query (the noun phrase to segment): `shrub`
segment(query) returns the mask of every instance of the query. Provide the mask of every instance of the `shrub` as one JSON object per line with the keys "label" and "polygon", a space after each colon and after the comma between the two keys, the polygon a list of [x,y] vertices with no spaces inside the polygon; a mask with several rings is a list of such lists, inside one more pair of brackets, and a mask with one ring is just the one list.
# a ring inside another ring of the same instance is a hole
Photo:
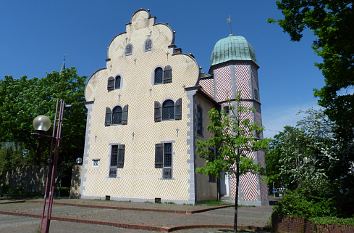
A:
{"label": "shrub", "polygon": [[274,213],[280,216],[294,216],[308,218],[315,217],[334,216],[336,212],[335,213],[334,205],[333,201],[329,199],[321,199],[313,200],[308,196],[304,195],[301,191],[298,190],[293,192],[287,192],[282,199],[275,208]]}

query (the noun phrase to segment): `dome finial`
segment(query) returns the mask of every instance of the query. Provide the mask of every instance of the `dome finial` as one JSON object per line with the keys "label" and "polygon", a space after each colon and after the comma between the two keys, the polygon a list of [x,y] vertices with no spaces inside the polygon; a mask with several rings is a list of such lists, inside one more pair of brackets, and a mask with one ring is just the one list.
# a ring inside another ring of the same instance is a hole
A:
{"label": "dome finial", "polygon": [[227,23],[229,26],[229,35],[233,35],[232,30],[232,20],[230,14],[227,19]]}

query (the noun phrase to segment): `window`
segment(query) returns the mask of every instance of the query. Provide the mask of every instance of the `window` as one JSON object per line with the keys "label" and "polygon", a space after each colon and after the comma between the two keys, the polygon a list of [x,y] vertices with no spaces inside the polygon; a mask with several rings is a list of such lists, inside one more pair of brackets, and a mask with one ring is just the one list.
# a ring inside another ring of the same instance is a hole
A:
{"label": "window", "polygon": [[151,39],[147,39],[145,42],[145,52],[150,51],[151,51],[152,47],[152,43]]}
{"label": "window", "polygon": [[154,120],[155,122],[159,122],[162,120],[172,120],[170,119],[181,120],[182,118],[182,100],[180,97],[175,104],[172,100],[168,100],[164,101],[162,105],[157,101],[154,102]]}
{"label": "window", "polygon": [[99,165],[99,163],[100,159],[93,159],[92,162],[92,166],[94,167],[98,167]]}
{"label": "window", "polygon": [[159,67],[155,69],[154,76],[154,84],[162,84],[163,72],[162,68],[160,67]]}
{"label": "window", "polygon": [[167,100],[163,102],[162,109],[162,120],[167,120],[174,119],[174,102],[171,100]]}
{"label": "window", "polygon": [[171,83],[172,81],[172,70],[171,66],[166,66],[164,70],[163,81],[163,83]]}
{"label": "window", "polygon": [[121,76],[117,75],[115,78],[114,90],[115,89],[120,89],[121,81]]}
{"label": "window", "polygon": [[198,104],[197,109],[197,134],[201,136],[203,136],[203,113],[202,109]]}
{"label": "window", "polygon": [[119,75],[118,74],[115,78],[111,77],[108,78],[107,89],[109,91],[111,91],[115,89],[120,89],[121,85],[121,76]]}
{"label": "window", "polygon": [[128,105],[124,105],[123,109],[119,106],[115,106],[112,111],[111,109],[107,107],[106,109],[105,122],[105,126],[116,125],[120,125],[118,124],[125,125],[126,125],[128,121]]}
{"label": "window", "polygon": [[230,107],[228,106],[224,106],[223,109],[225,113],[225,114],[229,114],[230,112]]}
{"label": "window", "polygon": [[133,48],[132,44],[128,44],[127,46],[126,44],[125,51],[125,55],[127,56],[132,55],[132,52]]}
{"label": "window", "polygon": [[259,100],[258,90],[256,89],[254,89],[254,99]]}
{"label": "window", "polygon": [[154,84],[171,83],[172,81],[172,70],[171,66],[167,65],[163,70],[161,67],[156,68],[154,72]]}
{"label": "window", "polygon": [[122,120],[122,108],[119,106],[117,106],[113,108],[112,115],[112,124],[121,124]]}
{"label": "window", "polygon": [[162,178],[165,179],[171,179],[172,177],[172,143],[160,143],[155,145],[155,168],[162,168]]}
{"label": "window", "polygon": [[119,144],[117,145],[111,145],[111,156],[109,172],[109,177],[113,177],[111,178],[117,177],[117,169],[119,168],[123,168],[124,166],[125,149],[125,145]]}

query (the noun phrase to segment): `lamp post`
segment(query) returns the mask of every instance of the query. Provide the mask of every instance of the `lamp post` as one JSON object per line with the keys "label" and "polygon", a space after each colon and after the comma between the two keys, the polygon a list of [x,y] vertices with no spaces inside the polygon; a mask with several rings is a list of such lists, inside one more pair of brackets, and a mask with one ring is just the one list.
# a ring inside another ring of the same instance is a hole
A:
{"label": "lamp post", "polygon": [[[49,157],[48,162],[48,169],[45,188],[43,209],[41,218],[40,231],[42,233],[48,233],[49,231],[52,210],[53,200],[55,185],[55,180],[57,164],[59,150],[60,146],[62,125],[64,108],[65,108],[65,101],[61,100],[57,100],[55,117],[54,121],[53,126],[52,136],[46,136],[51,138],[51,144]],[[36,117],[33,121],[33,126],[39,136],[45,136],[44,131],[45,132],[48,131],[51,125],[50,119],[46,116],[41,115]]]}

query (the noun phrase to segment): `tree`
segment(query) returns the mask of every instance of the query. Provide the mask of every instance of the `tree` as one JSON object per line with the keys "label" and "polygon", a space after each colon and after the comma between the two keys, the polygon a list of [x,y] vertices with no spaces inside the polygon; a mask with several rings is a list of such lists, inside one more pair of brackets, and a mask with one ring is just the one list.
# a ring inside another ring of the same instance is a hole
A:
{"label": "tree", "polygon": [[[6,76],[0,83],[0,142],[11,142],[22,145],[22,149],[25,148],[29,150],[29,154],[28,165],[32,165],[41,166],[46,165],[49,147],[47,142],[42,142],[42,146],[37,144],[38,141],[30,135],[33,131],[32,124],[33,119],[38,115],[46,115],[50,117],[53,122],[54,118],[56,100],[60,98],[64,100],[67,104],[71,104],[71,108],[64,111],[63,132],[63,136],[60,154],[60,163],[68,165],[64,167],[59,165],[59,168],[68,170],[66,173],[69,179],[72,164],[74,163],[75,158],[83,154],[86,115],[84,97],[85,77],[78,76],[75,68],[65,69],[61,72],[52,72],[42,79],[36,78],[30,79],[23,77],[19,79],[15,79],[10,76]],[[70,180],[67,180],[68,186]]]}
{"label": "tree", "polygon": [[208,126],[208,130],[214,135],[210,138],[197,141],[197,153],[203,158],[207,160],[204,166],[197,169],[197,172],[218,177],[222,171],[235,176],[236,180],[235,193],[234,232],[237,232],[237,211],[238,203],[239,181],[240,175],[245,174],[248,172],[259,173],[261,169],[261,167],[253,161],[253,159],[247,156],[254,151],[266,149],[268,140],[262,139],[256,137],[263,129],[257,124],[252,122],[247,116],[252,110],[242,105],[239,98],[237,99],[235,107],[229,103],[230,114],[227,114],[223,111],[220,112],[214,108],[209,111],[210,124]]}
{"label": "tree", "polygon": [[307,28],[314,32],[316,39],[313,43],[313,48],[319,56],[323,58],[322,63],[316,64],[323,73],[325,80],[325,86],[319,90],[316,90],[315,95],[320,98],[319,104],[326,108],[326,113],[337,125],[336,131],[341,137],[352,139],[353,135],[352,129],[354,125],[352,118],[354,114],[354,93],[342,95],[338,91],[348,88],[353,88],[354,83],[353,74],[353,70],[354,32],[352,25],[354,18],[352,10],[352,1],[348,0],[319,0],[315,1],[307,0],[300,1],[286,0],[277,1],[277,5],[284,15],[284,19],[276,20],[269,20],[272,22],[277,22],[290,36],[293,41],[299,41],[305,28]]}
{"label": "tree", "polygon": [[325,114],[335,123],[334,127],[334,131],[338,146],[335,154],[333,154],[336,158],[330,172],[332,183],[337,185],[338,195],[337,199],[344,208],[343,211],[350,215],[354,213],[354,209],[348,210],[348,206],[354,205],[354,174],[350,172],[354,162],[354,95],[353,91],[354,85],[353,73],[354,29],[352,25],[354,18],[352,7],[353,4],[351,0],[319,0],[315,1],[307,0],[282,0],[277,2],[278,7],[282,12],[285,18],[278,20],[271,19],[268,21],[278,23],[290,36],[292,41],[299,41],[302,37],[303,31],[307,28],[311,30],[314,34],[316,39],[313,43],[313,48],[318,55],[322,58],[322,62],[316,65],[321,70],[325,80],[325,85],[320,89],[315,91],[315,96],[319,97],[319,104],[325,108]]}

